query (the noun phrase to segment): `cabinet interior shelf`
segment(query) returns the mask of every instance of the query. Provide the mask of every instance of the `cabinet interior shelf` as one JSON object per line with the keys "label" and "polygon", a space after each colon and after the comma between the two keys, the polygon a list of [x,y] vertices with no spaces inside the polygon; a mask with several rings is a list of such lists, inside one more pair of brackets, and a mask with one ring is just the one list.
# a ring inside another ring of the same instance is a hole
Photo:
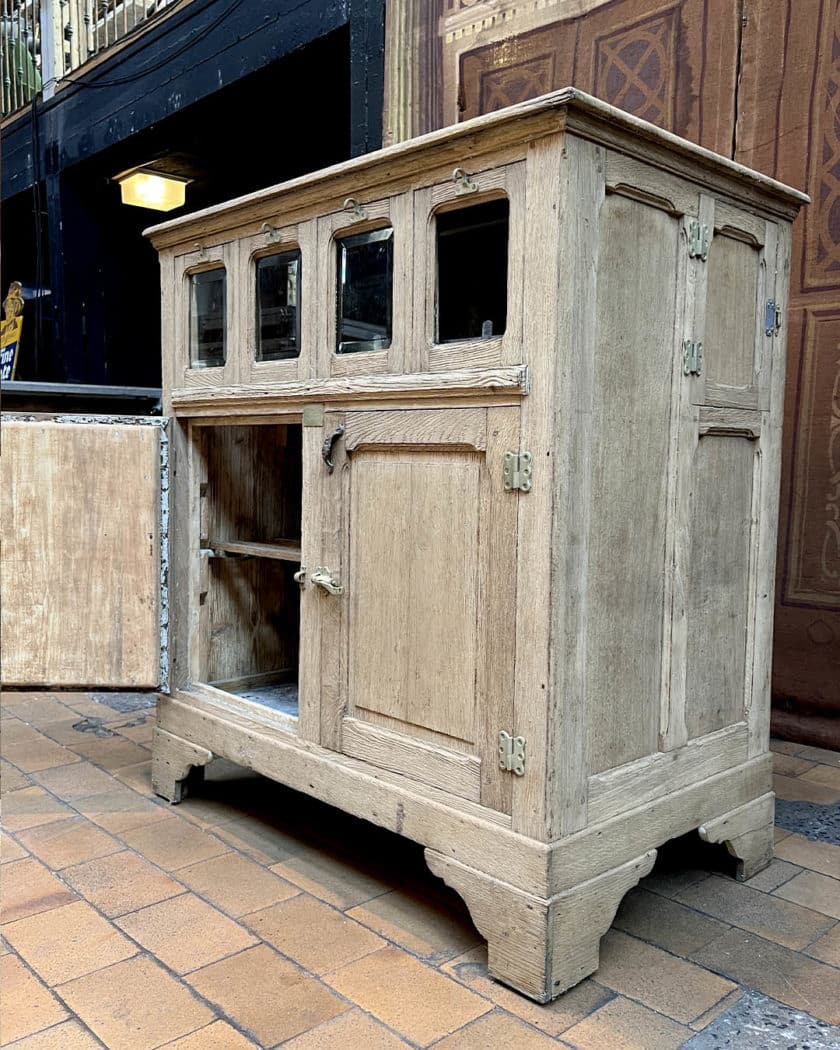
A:
{"label": "cabinet interior shelf", "polygon": [[243,541],[237,540],[213,541],[208,545],[216,557],[250,557],[265,558],[300,563],[301,553],[301,545],[299,540],[289,539],[279,539],[269,542]]}

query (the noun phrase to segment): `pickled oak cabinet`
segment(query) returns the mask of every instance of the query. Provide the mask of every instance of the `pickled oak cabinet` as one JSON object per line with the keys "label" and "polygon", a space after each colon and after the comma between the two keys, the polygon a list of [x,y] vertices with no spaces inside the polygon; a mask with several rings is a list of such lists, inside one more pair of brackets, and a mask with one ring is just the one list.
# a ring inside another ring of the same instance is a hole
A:
{"label": "pickled oak cabinet", "polygon": [[220,755],[423,843],[430,868],[462,895],[488,944],[491,974],[537,1000],[547,1001],[598,968],[598,946],[624,893],[652,868],[658,846],[696,828],[705,840],[726,843],[747,878],[771,857],[773,813],[768,746],[770,661],[790,227],[803,195],[568,89],[150,229],[161,260],[165,398],[171,424],[169,691],[160,698],[154,748],[154,789],[178,802],[189,771]]}

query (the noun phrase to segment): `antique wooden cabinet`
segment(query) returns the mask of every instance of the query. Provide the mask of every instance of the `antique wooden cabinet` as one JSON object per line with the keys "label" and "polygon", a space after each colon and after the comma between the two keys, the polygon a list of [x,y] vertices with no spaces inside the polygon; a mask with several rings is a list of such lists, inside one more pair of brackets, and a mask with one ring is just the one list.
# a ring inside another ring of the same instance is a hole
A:
{"label": "antique wooden cabinet", "polygon": [[708,841],[726,843],[746,878],[771,858],[773,813],[768,746],[770,662],[790,224],[805,196],[569,89],[151,228],[162,265],[165,402],[171,418],[169,689],[160,699],[154,749],[154,788],[175,802],[190,771],[220,755],[420,842],[431,868],[462,895],[488,945],[491,974],[537,1000],[547,1001],[598,968],[598,946],[625,892],[650,870],[661,843],[695,829]]}

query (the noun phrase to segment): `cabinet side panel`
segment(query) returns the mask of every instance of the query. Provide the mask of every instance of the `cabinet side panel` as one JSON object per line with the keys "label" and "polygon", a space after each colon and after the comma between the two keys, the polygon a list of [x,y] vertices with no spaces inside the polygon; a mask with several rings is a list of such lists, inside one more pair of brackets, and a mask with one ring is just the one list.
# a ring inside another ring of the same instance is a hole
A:
{"label": "cabinet side panel", "polygon": [[707,436],[700,438],[695,458],[686,603],[687,631],[686,722],[690,739],[738,722],[744,718],[744,692],[750,570],[750,550],[755,444],[739,436]]}
{"label": "cabinet side panel", "polygon": [[593,773],[632,761],[656,750],[660,706],[665,557],[665,531],[672,354],[679,227],[675,216],[622,196],[609,195],[602,208],[598,282],[589,561],[589,623],[587,651],[590,769]]}

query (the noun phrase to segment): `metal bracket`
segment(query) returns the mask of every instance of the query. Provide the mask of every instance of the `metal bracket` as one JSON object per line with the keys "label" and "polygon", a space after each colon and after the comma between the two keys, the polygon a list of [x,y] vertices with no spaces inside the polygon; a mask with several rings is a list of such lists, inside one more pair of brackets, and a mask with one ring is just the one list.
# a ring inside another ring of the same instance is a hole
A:
{"label": "metal bracket", "polygon": [[765,334],[768,338],[779,334],[781,327],[782,320],[780,308],[773,299],[767,299],[765,306]]}
{"label": "metal bracket", "polygon": [[266,221],[261,225],[261,231],[269,241],[275,241],[279,239],[281,228],[273,226],[270,222]]}
{"label": "metal bracket", "polygon": [[702,341],[693,342],[687,339],[683,343],[684,355],[683,371],[685,375],[700,375],[702,370],[703,358],[703,345]]}
{"label": "metal bracket", "polygon": [[457,167],[453,172],[453,180],[456,184],[456,193],[460,195],[476,192],[479,188],[477,184],[467,172],[462,167]]}
{"label": "metal bracket", "polygon": [[519,490],[528,493],[532,487],[532,454],[527,451],[518,452],[506,451],[504,458],[504,487],[505,491]]}
{"label": "metal bracket", "polygon": [[692,220],[689,226],[688,247],[689,258],[698,258],[705,262],[708,258],[709,242],[709,229],[706,224],[702,224],[696,220]]}
{"label": "metal bracket", "polygon": [[363,205],[360,204],[356,198],[348,197],[343,204],[343,209],[347,212],[353,215],[353,217],[361,221],[368,217],[367,213]]}
{"label": "metal bracket", "polygon": [[526,750],[526,739],[521,736],[514,737],[505,731],[500,731],[498,748],[499,754],[499,767],[503,770],[511,772],[518,776],[523,776],[525,772]]}
{"label": "metal bracket", "polygon": [[324,418],[324,408],[323,404],[311,403],[303,406],[302,421],[303,427],[318,427],[323,426]]}

